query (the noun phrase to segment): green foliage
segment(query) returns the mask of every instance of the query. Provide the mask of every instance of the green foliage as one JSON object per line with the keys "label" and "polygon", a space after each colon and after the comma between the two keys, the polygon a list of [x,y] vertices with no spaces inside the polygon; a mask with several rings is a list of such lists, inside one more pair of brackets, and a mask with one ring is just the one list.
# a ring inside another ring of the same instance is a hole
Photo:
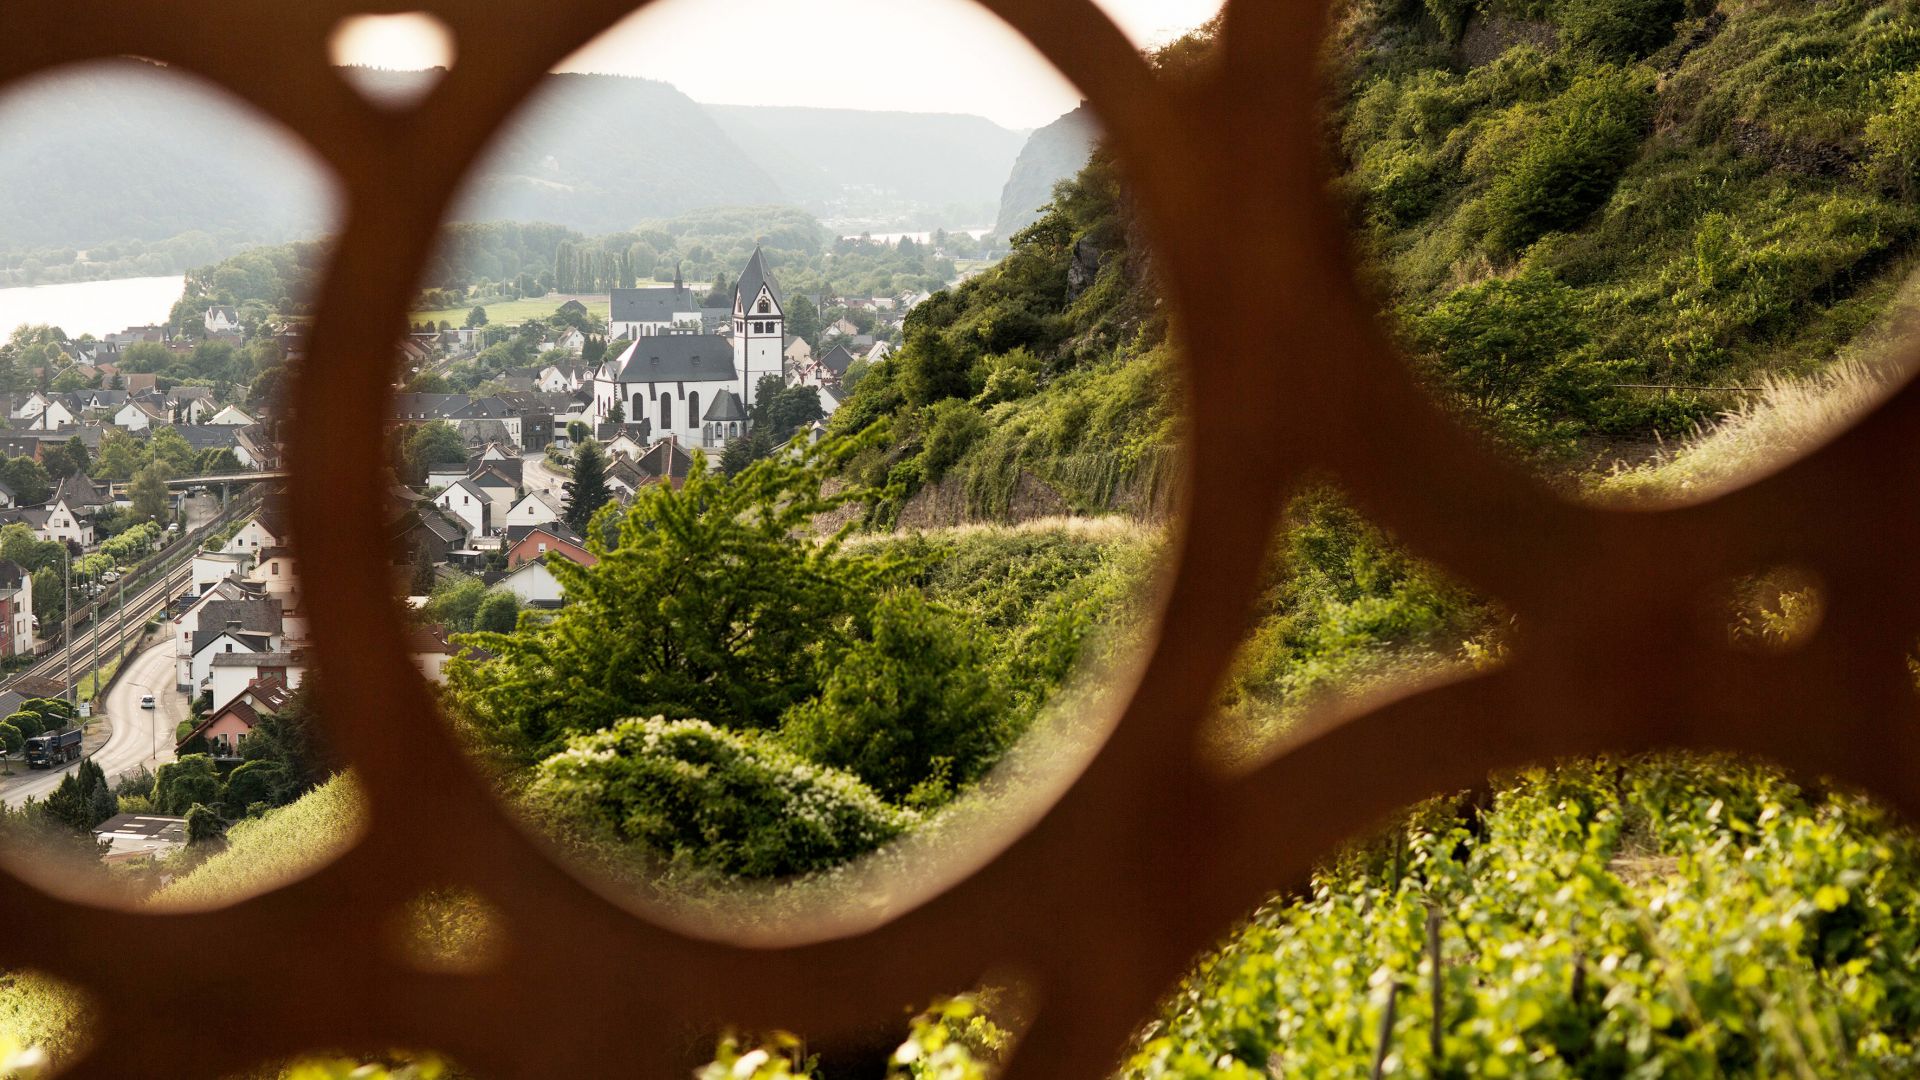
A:
{"label": "green foliage", "polygon": [[812,520],[860,493],[823,494],[821,465],[850,449],[825,441],[800,455],[765,459],[728,478],[698,465],[682,486],[646,485],[626,510],[587,530],[587,546],[599,561],[590,568],[555,559],[549,565],[564,587],[569,603],[551,619],[521,634],[473,636],[495,659],[480,663],[457,659],[449,663],[448,697],[486,740],[527,763],[554,751],[569,733],[595,730],[617,716],[664,714],[747,728],[773,728],[787,708],[816,694],[825,671],[846,651],[880,588],[897,571],[890,562],[845,549],[837,536],[821,537],[809,531]]}
{"label": "green foliage", "polygon": [[1493,166],[1499,173],[1487,192],[1486,205],[1490,239],[1496,250],[1516,253],[1546,233],[1576,226],[1607,201],[1620,177],[1638,152],[1652,115],[1651,81],[1639,72],[1602,70],[1578,80],[1548,107],[1516,155]]}
{"label": "green foliage", "polygon": [[466,447],[457,429],[447,421],[432,421],[413,428],[406,436],[402,445],[401,460],[403,471],[412,484],[423,483],[430,468],[436,465],[462,464],[467,460]]}
{"label": "green foliage", "polygon": [[1572,44],[1591,50],[1602,59],[1620,61],[1640,59],[1672,39],[1675,23],[1684,12],[1684,0],[1568,0],[1558,17],[1560,28]]}
{"label": "green foliage", "polygon": [[84,834],[119,811],[103,770],[88,757],[68,772],[46,800],[45,811],[49,817],[76,832]]}
{"label": "green foliage", "polygon": [[815,764],[752,733],[732,733],[699,720],[655,720],[624,720],[601,732],[577,736],[536,767],[528,795],[530,803],[555,826],[595,844],[640,845],[703,870],[744,877],[782,877],[835,866],[884,843],[912,825],[913,815],[890,807],[853,776]]}
{"label": "green foliage", "polygon": [[927,805],[944,802],[956,787],[974,782],[1002,753],[1010,735],[1004,726],[1008,705],[1006,690],[997,682],[979,629],[908,590],[884,596],[872,609],[869,636],[855,644],[833,668],[817,698],[791,709],[781,725],[782,740],[809,759],[854,773],[886,799]]}
{"label": "green foliage", "polygon": [[513,633],[516,625],[520,608],[519,596],[509,591],[497,589],[489,592],[482,600],[475,613],[472,630],[479,632],[501,634]]}
{"label": "green foliage", "polygon": [[595,440],[585,439],[575,449],[570,481],[565,485],[568,495],[565,516],[565,522],[577,532],[585,534],[595,513],[612,499],[613,493],[606,481],[607,459],[605,452]]}
{"label": "green foliage", "polygon": [[0,721],[0,750],[10,757],[16,757],[22,752],[26,736],[20,727],[10,722]]}
{"label": "green foliage", "polygon": [[[1484,812],[1449,800],[1423,808],[1389,836],[1355,852],[1317,877],[1309,897],[1273,903],[1191,976],[1123,1072],[1123,1076],[1367,1075],[1389,992],[1398,998],[1389,1037],[1393,1059],[1411,1075],[1480,1075],[1500,1061],[1509,1075],[1534,1077],[1718,1075],[1874,1076],[1910,1073],[1916,1061],[1912,1022],[1919,988],[1906,963],[1914,942],[1916,847],[1879,812],[1854,799],[1806,793],[1767,770],[1732,762],[1657,759],[1535,772],[1501,786]],[[1429,1035],[1436,1007],[1429,981],[1440,964],[1440,1055],[1434,1056]],[[1438,919],[1439,957],[1426,944],[1429,913]]]}
{"label": "green foliage", "polygon": [[348,777],[331,779],[289,805],[232,825],[227,832],[227,846],[155,893],[156,903],[171,907],[207,906],[263,891],[334,858],[354,841],[365,822],[363,795]]}
{"label": "green foliage", "polygon": [[1903,74],[1894,80],[1887,110],[1868,119],[1863,140],[1869,155],[1868,164],[1883,182],[1910,198],[1920,189],[1920,70]]}
{"label": "green foliage", "polygon": [[196,805],[212,805],[218,803],[222,784],[222,779],[212,758],[204,754],[186,754],[173,762],[162,764],[157,770],[153,798],[154,805],[164,814],[183,815]]}
{"label": "green foliage", "polygon": [[167,483],[175,473],[165,462],[157,461],[142,468],[133,476],[129,489],[132,511],[137,517],[152,521],[156,521],[166,516],[170,503],[170,495]]}

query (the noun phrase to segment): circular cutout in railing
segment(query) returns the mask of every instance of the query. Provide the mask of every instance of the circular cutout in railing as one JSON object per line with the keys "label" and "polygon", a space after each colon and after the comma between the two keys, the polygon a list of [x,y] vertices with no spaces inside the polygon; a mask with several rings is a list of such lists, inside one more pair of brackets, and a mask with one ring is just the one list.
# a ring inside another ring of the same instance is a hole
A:
{"label": "circular cutout in railing", "polygon": [[[228,876],[217,865],[229,826],[237,846],[250,824],[327,778],[288,734],[301,726],[299,605],[269,575],[288,537],[268,520],[281,488],[277,446],[283,381],[296,364],[339,207],[330,177],[301,143],[231,99],[159,63],[126,58],[63,70],[17,87],[0,104],[0,394],[6,401],[0,481],[0,796],[6,869],[56,894],[140,911],[163,904],[156,894],[192,892],[198,907],[235,901],[314,868],[343,845],[275,846],[270,872]],[[76,1052],[85,1021],[42,1022],[55,1014],[30,1003],[6,1006],[12,1037],[60,1062]],[[9,991],[37,1001],[59,999],[8,973]],[[16,933],[62,935],[73,923],[56,919]]]}
{"label": "circular cutout in railing", "polygon": [[1565,493],[1605,501],[1693,502],[1757,477],[1824,442],[1905,378],[1905,361],[1883,369],[1879,339],[1905,336],[1914,228],[1901,155],[1910,17],[1797,9],[1775,21],[1699,5],[1544,3],[1518,15],[1495,3],[1432,5],[1348,4],[1329,53],[1337,169],[1369,280],[1415,371],[1446,408]]}

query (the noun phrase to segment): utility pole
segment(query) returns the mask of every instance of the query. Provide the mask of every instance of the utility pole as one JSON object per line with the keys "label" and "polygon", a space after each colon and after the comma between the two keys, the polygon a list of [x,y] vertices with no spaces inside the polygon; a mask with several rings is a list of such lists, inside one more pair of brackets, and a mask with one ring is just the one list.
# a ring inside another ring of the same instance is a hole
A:
{"label": "utility pole", "polygon": [[62,540],[63,550],[66,556],[65,564],[63,650],[65,654],[65,673],[66,691],[69,703],[77,705],[77,690],[73,677],[73,644],[71,638],[73,623],[71,580],[72,558],[71,548]]}

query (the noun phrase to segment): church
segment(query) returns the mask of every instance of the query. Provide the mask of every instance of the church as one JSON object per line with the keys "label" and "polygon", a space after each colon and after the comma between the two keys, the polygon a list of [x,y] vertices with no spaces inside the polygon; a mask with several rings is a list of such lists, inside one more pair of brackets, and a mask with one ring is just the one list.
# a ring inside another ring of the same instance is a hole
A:
{"label": "church", "polygon": [[769,375],[782,378],[786,335],[785,300],[761,250],[757,247],[740,277],[734,297],[731,337],[704,333],[699,306],[676,272],[674,286],[613,291],[609,324],[616,337],[593,380],[594,412],[597,422],[609,422],[618,404],[626,421],[649,420],[654,441],[672,437],[683,447],[718,449],[745,432],[746,412],[754,403],[760,379]]}

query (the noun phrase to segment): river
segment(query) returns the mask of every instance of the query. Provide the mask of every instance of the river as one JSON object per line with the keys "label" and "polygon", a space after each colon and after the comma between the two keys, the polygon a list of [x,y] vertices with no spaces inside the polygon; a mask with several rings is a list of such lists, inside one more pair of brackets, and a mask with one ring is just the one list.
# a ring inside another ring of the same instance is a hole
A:
{"label": "river", "polygon": [[72,338],[89,332],[97,337],[132,326],[165,322],[184,290],[184,276],[175,275],[0,289],[0,340],[7,338],[19,325],[46,324],[60,327]]}

